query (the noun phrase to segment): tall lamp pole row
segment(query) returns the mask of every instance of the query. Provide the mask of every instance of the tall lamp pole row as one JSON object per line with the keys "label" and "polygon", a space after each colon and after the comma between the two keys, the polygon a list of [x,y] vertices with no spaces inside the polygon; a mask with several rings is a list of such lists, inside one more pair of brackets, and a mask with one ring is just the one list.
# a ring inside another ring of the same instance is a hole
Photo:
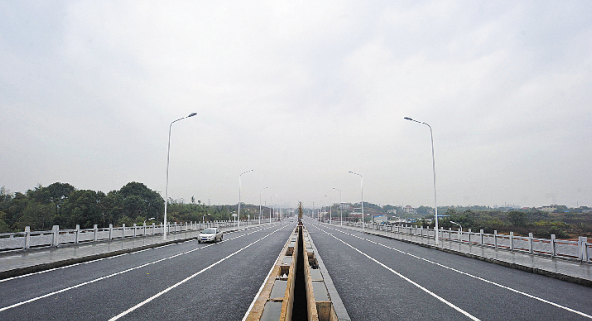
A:
{"label": "tall lamp pole row", "polygon": [[334,188],[333,188],[334,190],[339,191],[340,197],[340,226],[342,226],[342,218],[343,220],[342,213],[342,191],[338,189]]}
{"label": "tall lamp pole row", "polygon": [[429,130],[430,128],[431,143],[433,170],[433,177],[434,193],[435,215],[435,236],[436,246],[440,245],[439,244],[439,236],[438,215],[437,213],[438,209],[437,205],[436,188],[436,179],[435,158],[433,140],[432,128],[431,127],[428,123],[415,120],[409,117],[404,117],[404,119],[428,126]]}
{"label": "tall lamp pole row", "polygon": [[170,145],[172,126],[175,122],[182,120],[186,118],[192,117],[196,115],[196,113],[192,113],[188,115],[188,116],[177,119],[170,123],[169,130],[168,144],[167,155],[166,179],[165,192],[165,199],[164,220],[164,224],[163,239],[166,240],[167,238],[167,215],[168,193],[168,183],[169,171],[170,149]]}
{"label": "tall lamp pole row", "polygon": [[249,170],[244,172],[239,175],[239,195],[238,212],[238,216],[237,227],[240,227],[240,218],[241,200],[241,176],[244,174],[251,172],[253,172],[253,170]]}
{"label": "tall lamp pole row", "polygon": [[361,180],[361,194],[362,202],[361,206],[362,216],[362,222],[363,232],[365,229],[364,215],[364,211],[363,188],[363,176],[360,174],[356,173],[352,171],[349,171],[349,173],[359,176]]}
{"label": "tall lamp pole row", "polygon": [[260,210],[259,221],[259,225],[261,225],[262,207],[262,203],[261,205],[262,202],[261,199],[262,191],[265,189],[269,188],[268,186],[263,188],[260,191]]}

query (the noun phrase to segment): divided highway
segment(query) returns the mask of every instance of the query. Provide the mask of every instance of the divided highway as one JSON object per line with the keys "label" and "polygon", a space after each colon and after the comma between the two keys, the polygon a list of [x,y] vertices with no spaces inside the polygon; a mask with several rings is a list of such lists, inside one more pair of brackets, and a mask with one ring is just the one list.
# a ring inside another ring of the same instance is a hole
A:
{"label": "divided highway", "polygon": [[195,240],[156,248],[4,280],[0,280],[0,320],[145,320],[149,319],[158,320],[168,319],[181,320],[241,320],[246,312],[296,224],[275,224],[224,235],[224,241],[213,244],[200,244]]}
{"label": "divided highway", "polygon": [[305,224],[352,320],[588,320],[592,319],[592,289],[587,287],[439,251],[332,225],[322,224],[307,218]]}

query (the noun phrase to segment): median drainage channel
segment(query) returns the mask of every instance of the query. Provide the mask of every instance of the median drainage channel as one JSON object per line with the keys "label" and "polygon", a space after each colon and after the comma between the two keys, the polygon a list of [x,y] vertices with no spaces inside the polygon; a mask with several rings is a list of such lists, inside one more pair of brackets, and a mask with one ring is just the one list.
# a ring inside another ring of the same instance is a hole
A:
{"label": "median drainage channel", "polygon": [[[290,320],[330,321],[343,320],[350,320],[344,308],[339,309],[342,315],[338,317],[335,308],[328,291],[323,274],[325,274],[330,287],[334,289],[325,268],[322,273],[317,260],[314,246],[306,228],[299,224],[290,236],[279,256],[277,261],[254,304],[245,320],[251,321],[260,320],[264,321],[279,320],[285,321]],[[342,302],[338,297],[337,292],[332,290],[333,295],[338,301],[341,308]]]}

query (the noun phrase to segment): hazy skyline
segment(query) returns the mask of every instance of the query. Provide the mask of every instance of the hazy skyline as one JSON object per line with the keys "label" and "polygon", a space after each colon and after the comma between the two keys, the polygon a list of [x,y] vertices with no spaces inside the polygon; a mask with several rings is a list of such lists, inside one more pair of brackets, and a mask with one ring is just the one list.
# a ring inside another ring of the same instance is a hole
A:
{"label": "hazy skyline", "polygon": [[341,188],[344,202],[360,202],[360,179],[348,170],[364,175],[364,200],[378,204],[433,206],[432,165],[429,128],[403,119],[405,115],[430,124],[433,128],[437,176],[438,205],[538,206],[552,204],[592,206],[592,3],[585,1],[409,1],[368,3],[353,1],[230,1],[226,2],[82,1],[0,2],[0,135],[0,184],[14,192],[65,181],[80,189],[107,191],[118,189],[130,181],[139,181],[164,195],[169,123],[196,111],[197,116],[175,123],[172,129],[168,195],[173,198],[224,204],[238,203],[238,174],[253,169],[242,177],[241,201],[258,205],[261,188],[264,202],[295,204],[300,200],[308,207],[338,202]]}

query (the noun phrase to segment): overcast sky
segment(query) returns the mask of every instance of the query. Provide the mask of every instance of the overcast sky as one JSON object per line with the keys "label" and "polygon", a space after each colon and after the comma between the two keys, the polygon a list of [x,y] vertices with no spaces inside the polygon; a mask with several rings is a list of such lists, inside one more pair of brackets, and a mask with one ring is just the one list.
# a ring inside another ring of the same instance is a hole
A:
{"label": "overcast sky", "polygon": [[555,204],[592,206],[592,1],[124,1],[0,1],[0,184],[14,192],[65,181],[80,189],[114,191],[131,181],[141,182],[165,196],[167,142],[170,122],[196,111],[198,115],[175,123],[172,127],[168,196],[220,204],[237,204],[240,173],[255,170],[242,176],[241,201],[259,205],[260,190],[266,203],[294,205],[300,200],[307,206],[339,202],[339,188],[345,202],[360,202],[361,178],[347,171],[363,174],[364,201],[379,204],[433,206],[433,178],[429,127],[402,119],[407,116],[432,125],[436,160],[438,205],[538,206]]}

